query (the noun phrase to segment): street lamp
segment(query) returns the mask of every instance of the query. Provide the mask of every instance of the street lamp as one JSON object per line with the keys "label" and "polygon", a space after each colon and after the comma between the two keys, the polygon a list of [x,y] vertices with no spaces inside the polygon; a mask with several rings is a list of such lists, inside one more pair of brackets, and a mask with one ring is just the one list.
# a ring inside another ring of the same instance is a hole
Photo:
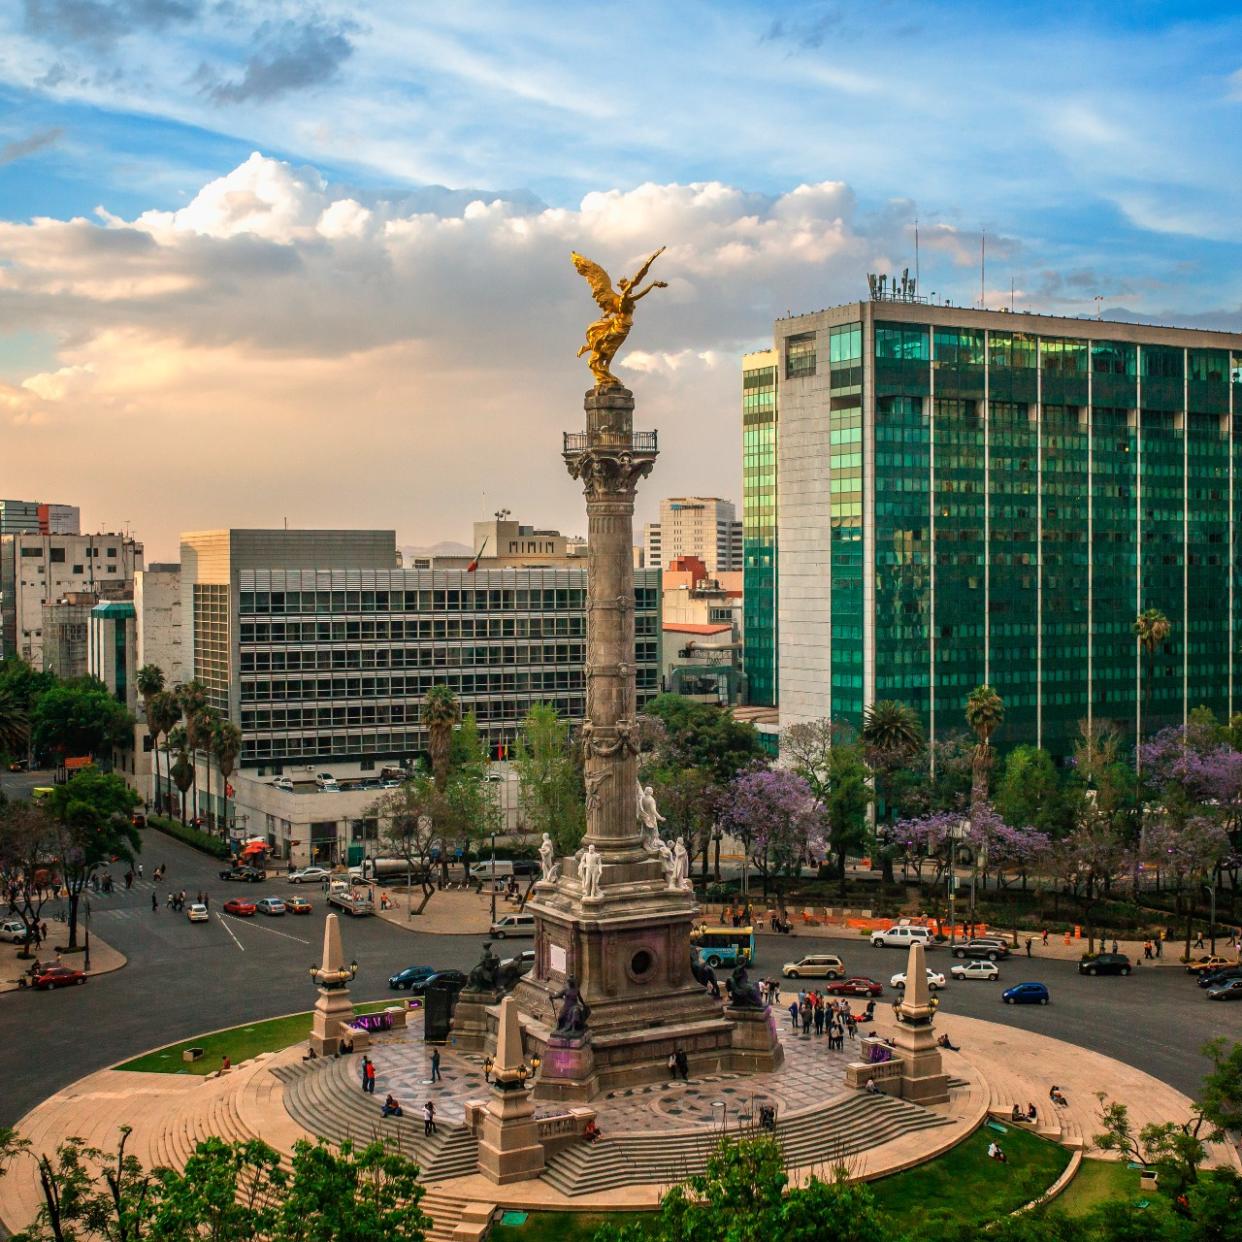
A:
{"label": "street lamp", "polygon": [[85,972],[89,973],[91,968],[90,945],[90,927],[91,903],[88,896],[85,905],[85,942],[83,967]]}
{"label": "street lamp", "polygon": [[1210,898],[1210,951],[1213,956],[1216,952],[1216,935],[1215,931],[1216,917],[1216,887],[1215,878],[1211,884],[1203,884],[1203,888],[1208,891]]}
{"label": "street lamp", "polygon": [[[956,932],[955,909],[957,882],[956,870],[958,845],[968,835],[970,828],[970,819],[962,819],[949,831],[950,845],[948,882],[948,899],[950,919],[951,946],[956,943]],[[973,886],[972,888],[972,915],[973,913]]]}

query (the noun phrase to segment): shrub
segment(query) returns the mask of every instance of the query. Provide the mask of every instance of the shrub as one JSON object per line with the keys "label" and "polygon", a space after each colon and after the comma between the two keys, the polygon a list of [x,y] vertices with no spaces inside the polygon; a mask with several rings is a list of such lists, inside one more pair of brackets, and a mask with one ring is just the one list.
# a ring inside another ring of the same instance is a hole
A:
{"label": "shrub", "polygon": [[153,815],[148,817],[148,825],[194,848],[219,859],[229,859],[230,853],[227,843],[216,837],[191,826],[183,825],[178,821],[166,817]]}

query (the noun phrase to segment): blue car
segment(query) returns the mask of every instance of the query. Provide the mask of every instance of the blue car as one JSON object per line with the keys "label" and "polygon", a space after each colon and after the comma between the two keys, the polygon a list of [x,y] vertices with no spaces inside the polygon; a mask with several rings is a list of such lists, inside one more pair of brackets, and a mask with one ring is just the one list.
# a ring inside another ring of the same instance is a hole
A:
{"label": "blue car", "polygon": [[1002,998],[1006,1004],[1032,1004],[1036,1003],[1044,1005],[1049,1003],[1049,993],[1045,984],[1038,982],[1023,982],[1007,989],[1002,994]]}
{"label": "blue car", "polygon": [[417,984],[420,989],[427,979],[435,973],[434,967],[426,966],[412,966],[401,971],[390,977],[388,982],[391,989],[398,990],[402,989],[411,990]]}

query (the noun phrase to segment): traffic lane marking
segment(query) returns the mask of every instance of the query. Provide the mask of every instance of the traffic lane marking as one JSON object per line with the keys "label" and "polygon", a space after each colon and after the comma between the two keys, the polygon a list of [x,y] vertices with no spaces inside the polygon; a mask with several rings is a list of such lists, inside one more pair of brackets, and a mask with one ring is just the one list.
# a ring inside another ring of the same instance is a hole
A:
{"label": "traffic lane marking", "polygon": [[[246,925],[280,937],[288,939],[307,946],[311,945],[311,941],[300,938],[264,925],[256,921],[257,916],[246,916],[245,921]],[[242,923],[243,919],[237,916],[228,915],[229,920]]]}
{"label": "traffic lane marking", "polygon": [[229,925],[231,917],[217,912],[216,918],[224,928],[240,951],[245,952],[245,948],[238,939]]}

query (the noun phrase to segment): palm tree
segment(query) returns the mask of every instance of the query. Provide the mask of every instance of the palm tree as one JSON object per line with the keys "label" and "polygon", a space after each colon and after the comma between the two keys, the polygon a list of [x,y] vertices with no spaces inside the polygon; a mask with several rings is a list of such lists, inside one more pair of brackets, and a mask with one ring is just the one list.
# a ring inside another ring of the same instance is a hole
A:
{"label": "palm tree", "polygon": [[161,803],[162,789],[160,782],[159,755],[159,739],[161,734],[168,735],[181,718],[181,709],[178,697],[172,690],[161,690],[152,696],[146,709],[148,728],[153,738],[156,778],[156,804],[158,809]]}
{"label": "palm tree", "polygon": [[201,714],[207,705],[207,691],[205,685],[197,679],[193,679],[177,687],[177,693],[185,723],[187,745],[192,755],[193,785],[192,808],[197,819],[197,758],[198,752],[203,743]]}
{"label": "palm tree", "polygon": [[[893,700],[881,700],[865,708],[860,736],[879,800],[884,804],[886,818],[894,810],[890,779],[898,768],[910,762],[921,749],[924,741],[921,723],[916,712],[910,705]],[[883,882],[893,882],[893,864],[891,847],[879,848]]]}
{"label": "palm tree", "polygon": [[182,824],[186,824],[186,808],[185,795],[195,780],[195,766],[190,761],[187,750],[188,740],[186,728],[182,725],[177,725],[168,734],[168,745],[170,749],[175,749],[177,753],[176,761],[172,764],[170,775],[171,779],[181,794],[180,816]]}
{"label": "palm tree", "polygon": [[213,825],[213,808],[211,790],[211,779],[214,762],[214,729],[220,718],[211,708],[205,707],[198,715],[196,731],[200,739],[200,747],[206,757],[207,828],[211,829]]}
{"label": "palm tree", "polygon": [[432,685],[425,698],[422,709],[422,722],[429,735],[429,750],[433,777],[438,790],[444,791],[447,781],[450,749],[453,728],[460,721],[460,707],[455,695],[445,684]]}
{"label": "palm tree", "polygon": [[229,821],[228,808],[228,780],[235,768],[235,763],[242,746],[242,736],[240,728],[229,719],[221,719],[216,722],[213,732],[212,744],[224,785],[225,810],[222,835],[226,834]]}
{"label": "palm tree", "polygon": [[[144,717],[147,724],[148,735],[153,733],[151,722],[152,701],[155,695],[163,691],[165,686],[165,676],[159,666],[151,663],[141,666],[136,675],[136,688],[143,702]],[[153,740],[153,761],[158,765],[158,751]],[[156,776],[158,781],[158,766]]]}
{"label": "palm tree", "polygon": [[[1137,617],[1133,625],[1133,631],[1139,644],[1147,656],[1147,672],[1144,689],[1144,716],[1149,718],[1155,655],[1170,636],[1172,627],[1166,615],[1158,608],[1148,608]],[[1140,736],[1137,741],[1141,744],[1147,721],[1142,721],[1140,725]]]}
{"label": "palm tree", "polygon": [[971,812],[975,812],[988,799],[988,776],[992,763],[992,752],[990,746],[990,737],[1003,722],[1005,709],[1003,699],[990,685],[984,684],[975,688],[968,697],[965,709],[967,723],[978,739],[972,765]]}
{"label": "palm tree", "polygon": [[24,756],[27,750],[29,735],[29,718],[25,709],[18,696],[12,687],[0,686],[0,755],[9,755],[15,758]]}

